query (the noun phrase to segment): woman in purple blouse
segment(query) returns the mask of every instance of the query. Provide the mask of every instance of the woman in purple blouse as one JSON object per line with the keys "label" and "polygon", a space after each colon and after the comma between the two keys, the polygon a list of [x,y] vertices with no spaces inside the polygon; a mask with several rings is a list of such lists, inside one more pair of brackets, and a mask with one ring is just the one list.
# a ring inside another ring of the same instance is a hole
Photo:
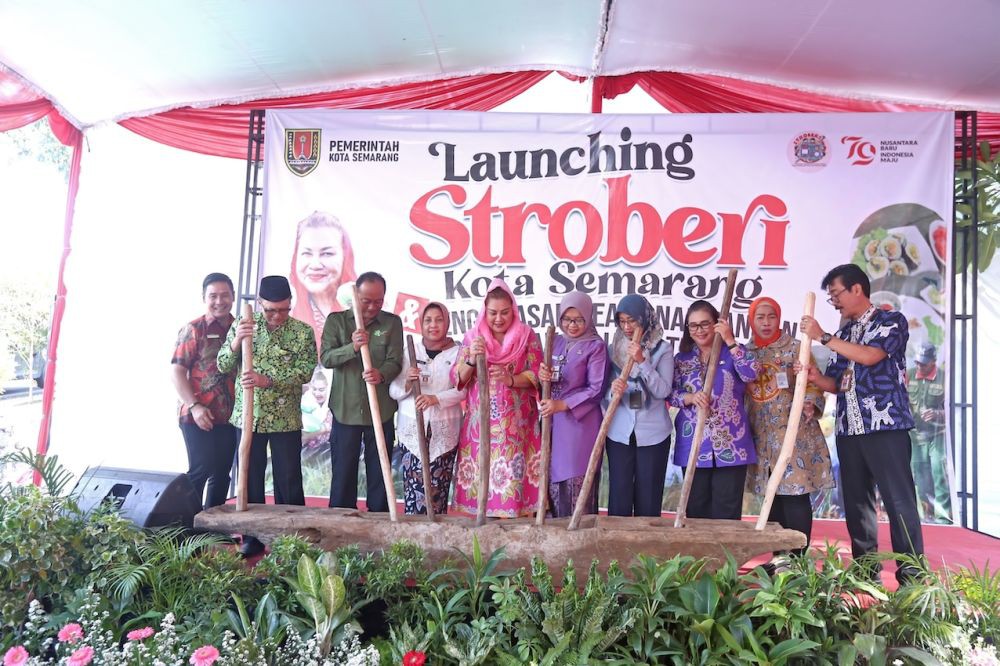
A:
{"label": "woman in purple blouse", "polygon": [[[607,372],[608,356],[606,347],[593,322],[593,306],[590,296],[573,291],[563,298],[559,308],[561,334],[554,339],[552,366],[540,365],[539,380],[552,382],[552,398],[538,403],[541,416],[552,416],[552,452],[548,496],[551,513],[555,517],[566,517],[572,514],[581,490],[589,458],[602,420],[601,403]],[[598,482],[594,482],[587,504],[588,513],[597,513]]]}
{"label": "woman in purple blouse", "polygon": [[[760,367],[754,355],[735,341],[732,329],[728,322],[719,320],[719,313],[711,303],[699,299],[689,307],[685,320],[685,328],[675,357],[673,387],[669,402],[679,409],[675,422],[676,442],[674,461],[677,466],[687,467],[700,407],[709,411],[703,438],[698,444],[697,465],[686,514],[691,518],[740,519],[747,465],[756,462],[756,451],[744,404],[746,384],[756,379]],[[703,393],[705,371],[715,334],[721,335],[724,345],[721,350],[710,398]]]}

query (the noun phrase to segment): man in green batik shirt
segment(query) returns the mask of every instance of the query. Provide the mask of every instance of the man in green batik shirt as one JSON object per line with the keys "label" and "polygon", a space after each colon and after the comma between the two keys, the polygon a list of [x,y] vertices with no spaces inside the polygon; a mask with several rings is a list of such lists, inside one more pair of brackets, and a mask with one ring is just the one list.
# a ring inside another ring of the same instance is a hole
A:
{"label": "man in green batik shirt", "polygon": [[924,510],[924,519],[930,521],[951,522],[950,490],[945,457],[945,375],[936,362],[936,346],[926,341],[918,351],[914,367],[907,371],[907,386],[915,427],[912,432],[913,448],[911,462],[918,498]]}
{"label": "man in green batik shirt", "polygon": [[[363,440],[367,482],[367,509],[374,512],[388,512],[388,502],[379,459],[371,410],[368,401],[366,383],[375,385],[385,439],[390,449],[394,442],[394,415],[398,405],[388,394],[389,383],[400,373],[402,365],[402,322],[397,315],[381,310],[386,289],[384,278],[377,273],[367,272],[359,276],[356,283],[364,327],[358,328],[352,311],[337,312],[328,315],[323,331],[320,355],[322,366],[335,369],[329,402],[334,418],[334,427],[330,439],[332,473],[330,507],[357,508],[358,465],[361,446]],[[369,371],[364,371],[360,350],[363,344],[368,344],[373,366]]]}
{"label": "man in green batik shirt", "polygon": [[[242,339],[253,337],[253,370],[241,370],[231,422],[239,429],[243,427],[243,391],[247,388],[254,388],[253,434],[247,479],[247,497],[249,503],[264,503],[264,482],[269,444],[271,453],[275,504],[304,505],[301,464],[302,422],[300,405],[303,385],[310,380],[317,361],[314,332],[308,324],[290,318],[291,292],[287,279],[282,276],[262,277],[257,297],[261,308],[252,319],[235,321],[218,353],[217,362],[220,372],[228,372],[240,365]],[[246,557],[263,551],[263,545],[255,537],[245,537],[241,551]]]}

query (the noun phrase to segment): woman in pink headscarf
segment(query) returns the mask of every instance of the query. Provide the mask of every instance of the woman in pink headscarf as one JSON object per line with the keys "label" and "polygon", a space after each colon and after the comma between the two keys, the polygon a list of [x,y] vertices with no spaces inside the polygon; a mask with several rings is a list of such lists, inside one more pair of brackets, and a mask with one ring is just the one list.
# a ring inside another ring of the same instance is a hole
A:
{"label": "woman in pink headscarf", "polygon": [[488,441],[491,453],[487,515],[491,517],[515,517],[533,514],[538,499],[541,456],[537,400],[538,372],[542,357],[541,345],[535,332],[520,320],[513,294],[507,284],[499,279],[493,279],[475,326],[467,332],[452,374],[456,387],[469,389],[466,416],[460,435],[456,466],[454,507],[460,511],[475,513],[477,509],[477,465],[479,446],[484,443],[479,426],[480,395],[476,379],[476,358],[485,354],[489,375],[489,396],[490,430]]}
{"label": "woman in pink headscarf", "polygon": [[298,223],[289,281],[294,293],[294,301],[291,317],[312,325],[319,350],[325,320],[330,313],[342,311],[344,307],[337,297],[339,286],[353,283],[357,277],[354,265],[353,249],[348,235],[338,218],[328,213],[315,211]]}

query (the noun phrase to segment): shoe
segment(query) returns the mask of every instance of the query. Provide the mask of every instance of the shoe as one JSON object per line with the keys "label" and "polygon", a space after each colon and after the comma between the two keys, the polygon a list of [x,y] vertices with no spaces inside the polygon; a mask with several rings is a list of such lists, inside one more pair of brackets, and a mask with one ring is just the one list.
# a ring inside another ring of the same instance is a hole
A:
{"label": "shoe", "polygon": [[776,575],[790,570],[790,563],[787,558],[779,556],[766,563],[760,565],[768,576],[773,578]]}
{"label": "shoe", "polygon": [[912,565],[905,565],[898,568],[895,574],[896,579],[900,587],[910,584],[919,584],[923,576],[923,572],[919,567]]}
{"label": "shoe", "polygon": [[264,544],[255,537],[244,535],[242,544],[240,548],[240,553],[243,558],[251,558],[264,552],[265,548]]}

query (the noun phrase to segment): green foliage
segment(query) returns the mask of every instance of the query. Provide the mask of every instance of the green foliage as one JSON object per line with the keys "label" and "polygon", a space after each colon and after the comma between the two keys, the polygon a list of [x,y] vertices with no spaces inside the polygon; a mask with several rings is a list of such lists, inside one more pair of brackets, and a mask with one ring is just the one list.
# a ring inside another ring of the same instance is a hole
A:
{"label": "green foliage", "polygon": [[979,634],[994,644],[1000,644],[1000,571],[989,572],[988,562],[981,571],[975,564],[969,568],[963,568],[951,578],[953,587],[960,592],[969,605],[973,621]]}
{"label": "green foliage", "polygon": [[[977,206],[976,210],[978,226],[973,236],[978,246],[978,271],[983,272],[990,266],[1000,241],[1000,152],[991,159],[989,143],[983,140],[979,147],[979,154],[976,159],[977,171],[975,185],[977,197]],[[959,227],[967,229],[972,225],[973,208],[969,203],[956,203],[956,220]],[[956,171],[956,195],[969,195],[968,190],[973,186],[971,169]],[[952,240],[957,244],[955,256],[961,258],[964,252],[968,253],[967,263],[956,262],[954,267],[955,273],[962,273],[974,260],[972,248],[964,249],[962,243],[962,235]]]}
{"label": "green foliage", "polygon": [[346,592],[343,579],[333,572],[336,565],[333,556],[325,552],[318,560],[314,560],[307,555],[302,555],[299,560],[295,578],[287,578],[287,582],[294,591],[299,604],[306,610],[306,618],[311,628],[311,633],[317,637],[320,647],[320,654],[325,657],[330,654],[331,648],[354,633],[361,633],[360,625],[354,620],[352,609],[345,604]]}
{"label": "green foliage", "polygon": [[[19,357],[26,366],[31,367],[35,353],[44,348],[48,341],[51,312],[54,295],[50,286],[42,283],[37,279],[19,278],[7,278],[0,281],[0,337],[6,340],[10,352]],[[0,349],[0,354],[8,353],[6,349]]]}
{"label": "green foliage", "polygon": [[[0,470],[10,465],[20,465],[37,472],[41,480],[42,486],[49,495],[54,496],[62,495],[73,479],[72,473],[61,465],[57,455],[48,456],[35,453],[25,447],[0,457]],[[30,492],[26,486],[20,486],[9,482],[0,486],[0,496]]]}
{"label": "green foliage", "polygon": [[[661,561],[642,556],[630,567],[628,580],[614,561],[602,575],[595,560],[582,580],[569,562],[557,582],[544,561],[535,557],[530,570],[504,571],[504,549],[483,553],[477,538],[455,562],[430,571],[423,552],[412,543],[400,542],[378,554],[363,554],[356,546],[325,554],[297,536],[278,539],[254,572],[215,536],[187,537],[176,528],[147,534],[104,508],[83,517],[70,499],[31,488],[0,489],[0,565],[0,651],[20,642],[42,649],[42,641],[31,636],[51,635],[67,621],[90,617],[85,631],[113,651],[129,629],[160,624],[174,630],[169,614],[177,617],[176,654],[210,642],[221,646],[236,663],[332,663],[342,661],[336,646],[361,632],[354,612],[378,598],[390,607],[388,638],[377,639],[385,663],[399,663],[410,650],[425,652],[428,664],[711,664],[822,665],[967,663],[973,650],[995,645],[1000,604],[1000,574],[974,568],[939,577],[921,559],[884,553],[864,562],[845,562],[834,545],[817,558],[793,558],[787,571],[769,577],[759,568],[742,576],[731,556],[714,572],[706,561],[683,556]],[[872,580],[880,559],[897,558],[917,573],[911,583],[889,594]],[[29,598],[46,603],[45,627],[23,622]],[[69,484],[55,461],[45,471],[51,492]],[[30,456],[22,460],[46,468]],[[232,634],[221,644],[224,629]]]}
{"label": "green foliage", "polygon": [[[364,573],[364,598],[361,605],[379,598],[388,605],[387,618],[391,624],[399,624],[419,618],[424,594],[429,590],[428,574],[425,561],[425,555],[420,547],[410,541],[400,541],[395,543],[387,550],[383,551],[379,557],[354,561],[347,564],[347,570],[343,573],[338,568],[338,573],[353,575]],[[338,565],[346,563],[338,558]]]}
{"label": "green foliage", "polygon": [[366,577],[375,567],[375,557],[370,553],[361,553],[358,545],[352,545],[339,548],[334,552],[333,556],[336,563],[336,572],[343,579],[347,593],[347,602],[350,606],[359,608],[369,602],[364,585]]}
{"label": "green foliage", "polygon": [[10,353],[10,344],[4,331],[0,329],[0,396],[5,392],[5,386],[15,375],[15,365],[13,357]]}
{"label": "green foliage", "polygon": [[232,595],[235,608],[227,608],[226,612],[230,627],[236,635],[238,646],[249,663],[263,660],[270,664],[283,642],[290,623],[286,616],[280,611],[274,597],[268,592],[258,602],[252,620],[243,601],[239,595]]}
{"label": "green foliage", "polygon": [[88,515],[82,513],[71,498],[48,495],[33,486],[25,486],[14,492],[0,492],[0,629],[19,626],[23,622],[29,600],[38,599],[56,607],[64,607],[74,596],[78,589],[85,588],[92,582],[99,587],[104,583],[107,568],[127,560],[131,550],[142,538],[141,532],[133,525],[108,508],[101,508]]}
{"label": "green foliage", "polygon": [[704,561],[688,557],[677,557],[662,561],[641,554],[631,569],[631,581],[625,585],[624,591],[627,605],[637,611],[636,621],[626,634],[625,639],[614,647],[613,652],[625,661],[630,660],[635,663],[652,664],[660,663],[677,644],[672,634],[680,628],[673,621],[676,616],[673,612],[680,607],[679,590],[704,572]]}
{"label": "green foliage", "polygon": [[306,610],[299,605],[294,593],[285,583],[285,579],[295,575],[299,560],[304,554],[316,561],[324,551],[298,535],[284,535],[275,538],[269,545],[269,552],[254,567],[253,574],[264,582],[267,590],[277,607],[293,614],[302,614]]}
{"label": "green foliage", "polygon": [[255,584],[252,575],[238,555],[230,549],[219,547],[226,541],[217,535],[201,534],[185,537],[181,528],[167,528],[147,533],[137,546],[131,559],[108,569],[108,590],[113,598],[127,604],[134,616],[126,625],[125,629],[159,622],[168,613],[173,613],[177,621],[179,635],[190,638],[200,637],[211,641],[221,633],[212,616],[213,610],[226,607],[232,594],[244,597],[254,597]]}
{"label": "green foliage", "polygon": [[[532,582],[537,589],[537,594],[533,594],[518,580],[521,599],[516,607],[507,606],[506,611],[514,617],[515,644],[516,654],[509,655],[525,661],[537,659],[540,663],[563,664],[589,663],[591,659],[604,654],[632,627],[640,616],[639,609],[623,607],[618,600],[625,587],[624,577],[616,562],[610,564],[606,579],[599,574],[597,560],[591,563],[587,579],[582,591],[578,586],[572,562],[567,563],[563,571],[562,587],[556,592],[549,569],[539,557],[532,560]],[[499,589],[495,593],[503,601],[503,590]],[[514,615],[518,607],[521,612]]]}
{"label": "green foliage", "polygon": [[43,119],[22,127],[0,133],[0,152],[15,155],[21,159],[33,158],[41,164],[53,164],[63,177],[68,181],[70,159],[71,153],[70,149],[59,142],[51,132],[48,121]]}

